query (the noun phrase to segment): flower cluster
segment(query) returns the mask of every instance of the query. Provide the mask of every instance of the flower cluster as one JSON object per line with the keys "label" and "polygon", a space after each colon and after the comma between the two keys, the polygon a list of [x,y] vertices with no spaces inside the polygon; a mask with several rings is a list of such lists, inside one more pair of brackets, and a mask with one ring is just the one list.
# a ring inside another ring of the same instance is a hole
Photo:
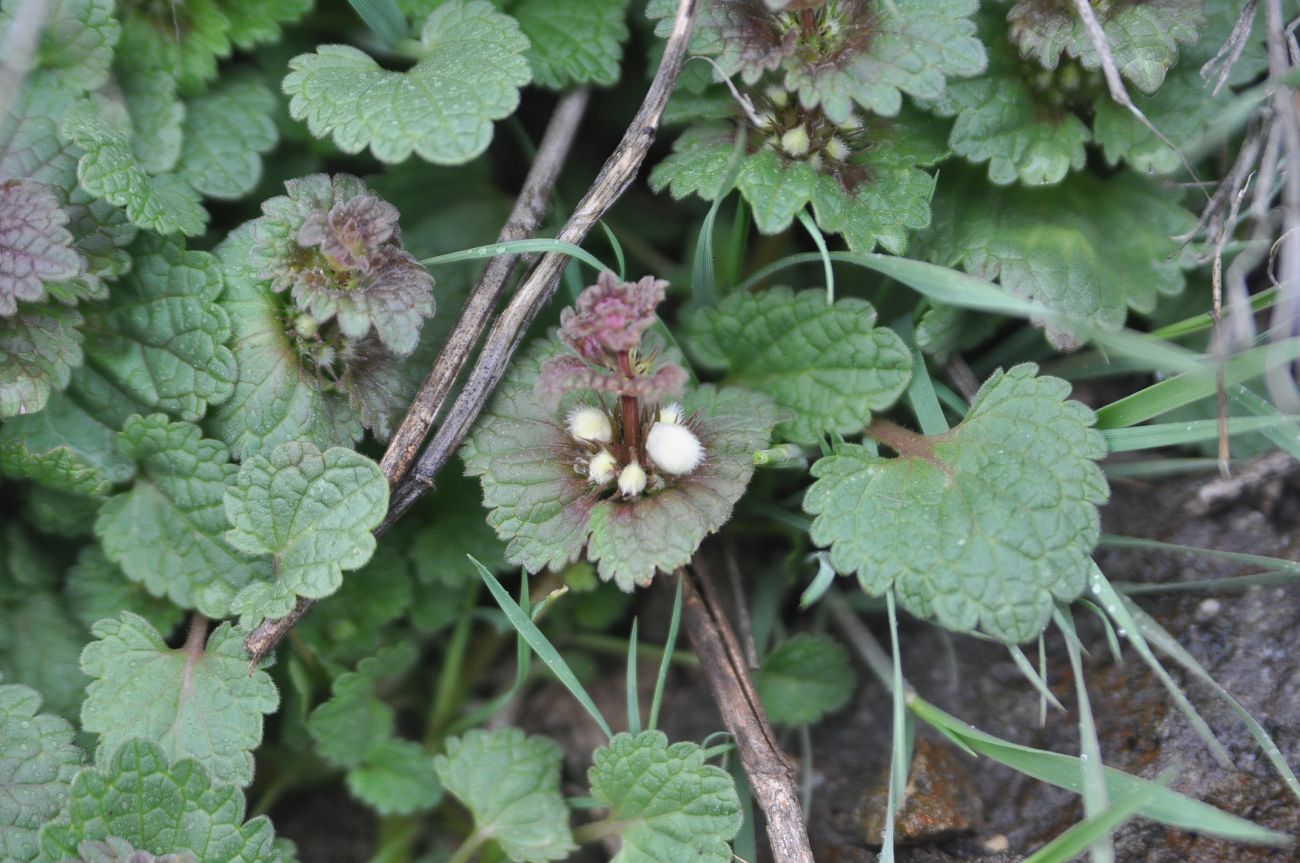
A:
{"label": "flower cluster", "polygon": [[636,282],[621,282],[608,271],[580,295],[575,307],[562,312],[560,338],[573,351],[548,359],[533,385],[535,394],[554,408],[569,394],[578,393],[565,418],[565,431],[575,446],[572,455],[575,469],[597,489],[617,488],[617,494],[628,501],[663,488],[677,478],[691,474],[703,463],[706,454],[691,421],[676,402],[660,406],[665,399],[681,392],[688,376],[680,364],[664,361],[658,350],[643,351],[644,334],[655,323],[655,309],[663,299],[667,282],[648,277]]}

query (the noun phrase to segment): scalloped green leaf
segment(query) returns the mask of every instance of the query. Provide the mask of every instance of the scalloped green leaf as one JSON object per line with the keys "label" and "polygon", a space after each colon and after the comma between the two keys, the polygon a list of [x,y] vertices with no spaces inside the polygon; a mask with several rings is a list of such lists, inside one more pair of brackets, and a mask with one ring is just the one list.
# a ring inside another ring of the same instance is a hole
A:
{"label": "scalloped green leaf", "polygon": [[87,679],[78,666],[77,657],[85,641],[85,631],[68,613],[63,598],[46,586],[36,588],[28,587],[13,597],[0,596],[0,614],[7,623],[0,638],[0,671],[16,680],[20,679],[42,695],[48,710],[66,716],[77,716]]}
{"label": "scalloped green leaf", "polygon": [[70,610],[88,630],[99,620],[118,617],[124,610],[138,615],[165,636],[173,632],[183,617],[183,611],[169,601],[152,595],[141,584],[128,579],[120,569],[108,559],[99,545],[91,543],[81,550],[75,564],[68,570],[63,589]]}
{"label": "scalloped green leaf", "polygon": [[205,196],[220,199],[236,199],[254,190],[262,174],[262,156],[275,146],[279,136],[272,117],[278,105],[275,95],[255,78],[232,77],[224,79],[210,90],[186,103],[183,127],[183,138],[176,174]]}
{"label": "scalloped green leaf", "polygon": [[119,618],[99,620],[92,628],[93,639],[82,652],[82,668],[95,679],[89,685],[81,713],[82,729],[100,734],[95,761],[103,767],[123,745],[136,738],[145,738],[158,746],[173,759],[192,758],[218,783],[243,786],[252,781],[254,764],[252,750],[261,743],[263,715],[275,711],[280,700],[275,686],[267,672],[249,667],[242,640],[247,634],[223,622],[207,639],[206,644],[172,649],[147,620],[126,610]]}
{"label": "scalloped green leaf", "polygon": [[[1178,60],[1178,43],[1194,43],[1204,20],[1204,0],[1144,0],[1138,3],[1093,4],[1118,70],[1143,93],[1152,93],[1161,85],[1166,72]],[[1071,3],[1054,0],[1018,0],[1007,13],[1011,38],[1025,57],[1034,59],[1047,69],[1055,69],[1063,54],[1079,60],[1085,68],[1100,69],[1100,55]]]}
{"label": "scalloped green leaf", "polygon": [[222,403],[233,393],[237,371],[234,355],[225,345],[231,334],[230,318],[215,301],[223,288],[218,260],[207,252],[186,250],[179,241],[143,233],[132,247],[133,267],[130,273],[114,285],[109,303],[87,308],[87,360],[98,376],[144,410],[164,410],[184,420],[203,418],[208,406]]}
{"label": "scalloped green leaf", "polygon": [[121,745],[111,759],[93,769],[82,770],[73,781],[70,802],[61,817],[43,828],[40,835],[40,862],[48,863],[76,858],[78,845],[86,841],[105,841],[114,836],[152,854],[190,853],[203,863],[281,863],[270,821],[264,815],[245,822],[245,801],[242,791],[234,785],[214,785],[199,763],[189,759],[169,763],[160,746],[144,740],[134,740]]}
{"label": "scalloped green leaf", "polygon": [[78,164],[77,175],[82,186],[90,193],[124,209],[133,224],[165,234],[178,232],[193,236],[204,232],[208,217],[193,189],[173,173],[150,175],[133,152],[130,141],[125,133],[105,122],[94,106],[87,104],[71,110],[61,125],[61,134],[85,151]]}
{"label": "scalloped green leaf", "polygon": [[396,630],[387,624],[411,611],[414,592],[410,562],[406,554],[405,532],[390,531],[390,538],[378,544],[375,554],[363,568],[345,575],[342,585],[329,602],[316,607],[311,615],[299,622],[296,631],[313,646],[317,653],[337,663],[349,663],[373,654]]}
{"label": "scalloped green leaf", "polygon": [[174,853],[159,856],[144,850],[137,849],[127,840],[115,836],[111,836],[104,840],[85,840],[78,845],[78,863],[197,863],[197,858],[188,852]]}
{"label": "scalloped green leaf", "polygon": [[1193,228],[1194,215],[1144,180],[1128,173],[1103,179],[1076,173],[1052,188],[989,187],[977,173],[956,166],[945,174],[945,182],[934,202],[934,224],[928,239],[931,259],[1001,283],[1005,289],[1039,303],[1055,315],[1044,323],[1048,340],[1059,349],[1075,349],[1083,342],[1081,332],[1091,327],[1112,330],[1122,326],[1129,310],[1151,312],[1160,296],[1181,293],[1185,282],[1175,237]]}
{"label": "scalloped green leaf", "polygon": [[471,556],[490,571],[499,572],[507,568],[503,544],[487,521],[487,512],[482,506],[477,484],[472,480],[446,470],[438,482],[438,492],[423,510],[420,520],[422,525],[409,544],[409,554],[417,576],[423,584],[453,587],[463,585],[476,578],[473,568],[466,565],[466,557]]}
{"label": "scalloped green leaf", "polygon": [[76,91],[65,87],[57,74],[38,69],[29,74],[9,104],[6,115],[0,119],[0,179],[23,178],[41,182],[67,193],[75,187],[77,155],[74,146],[65,142],[59,135],[59,123],[71,107],[79,102]]}
{"label": "scalloped green leaf", "polygon": [[137,463],[139,472],[132,488],[107,500],[94,526],[106,555],[132,580],[142,583],[153,595],[166,596],[183,608],[195,608],[212,619],[228,616],[234,595],[248,584],[268,577],[271,569],[266,562],[245,560],[222,538],[229,525],[222,503],[227,489],[233,484],[238,468],[229,462],[229,452],[223,443],[204,438],[196,425],[169,421],[162,415],[130,418],[117,438],[122,453]]}
{"label": "scalloped green leaf", "polygon": [[701,387],[681,399],[685,416],[697,416],[693,428],[707,455],[701,467],[669,486],[632,502],[602,498],[564,455],[573,445],[563,428],[562,411],[548,409],[534,394],[533,386],[542,362],[559,351],[557,343],[546,339],[518,358],[460,451],[468,474],[481,477],[489,522],[506,543],[506,559],[533,572],[545,568],[558,569],[579,557],[585,545],[603,580],[616,582],[624,592],[649,583],[658,569],[668,573],[688,562],[703,539],[725,523],[753,473],[753,452],[766,447],[779,410],[766,396],[740,388]]}
{"label": "scalloped green leaf", "polygon": [[729,843],[742,824],[741,804],[731,777],[719,767],[705,763],[703,751],[695,743],[683,742],[670,745],[662,732],[648,731],[636,734],[621,733],[595,752],[588,776],[593,797],[610,808],[610,817],[621,824],[622,848],[610,863],[674,863],[685,859],[702,863],[729,863],[733,856]]}
{"label": "scalloped green leaf", "polygon": [[[40,68],[57,74],[62,84],[70,89],[82,92],[99,89],[107,80],[114,49],[120,34],[120,26],[113,14],[114,0],[52,0],[35,8],[44,11],[44,19],[33,59]],[[9,44],[7,40],[15,24],[15,16],[28,8],[21,0],[5,0],[0,5],[0,44]]]}
{"label": "scalloped green leaf", "polygon": [[258,621],[262,616],[280,617],[290,612],[297,597],[321,598],[335,592],[342,583],[342,571],[361,568],[371,557],[376,545],[372,532],[383,519],[388,507],[388,482],[375,462],[349,449],[334,447],[323,452],[310,442],[288,442],[277,447],[269,456],[254,455],[242,464],[235,484],[225,492],[225,512],[232,526],[223,537],[232,546],[248,556],[270,558],[274,568],[274,579],[254,581],[235,598],[231,608]]}
{"label": "scalloped green leaf", "polygon": [[348,772],[346,782],[349,791],[381,815],[406,815],[433,808],[442,800],[443,789],[433,765],[433,760],[418,742],[391,738],[379,742],[369,750],[364,763]]}
{"label": "scalloped green leaf", "polygon": [[989,162],[988,177],[999,186],[1019,181],[1033,186],[1057,183],[1071,170],[1082,170],[1086,160],[1085,146],[1092,140],[1091,130],[1073,111],[1052,102],[1052,93],[1036,90],[1041,72],[1036,76],[1030,64],[1018,57],[1006,36],[1005,23],[998,9],[979,16],[980,32],[989,53],[988,70],[977,78],[952,82],[935,103],[936,110],[955,119],[949,140],[954,152],[975,163]]}
{"label": "scalloped green leaf", "polygon": [[754,684],[771,721],[778,724],[793,725],[811,725],[848,704],[856,685],[856,679],[847,652],[841,644],[828,636],[802,633],[782,643],[765,658],[754,679]]}
{"label": "scalloped green leaf", "polygon": [[56,818],[69,797],[71,783],[84,758],[84,753],[73,744],[74,729],[64,718],[40,712],[41,696],[26,685],[0,685],[0,858],[9,863],[28,863],[36,858],[38,850],[38,831],[43,824]]}
{"label": "scalloped green leaf", "polygon": [[238,375],[233,395],[210,417],[210,430],[229,445],[236,458],[268,453],[278,445],[289,440],[308,440],[320,446],[352,446],[363,434],[359,411],[317,371],[298,355],[285,324],[280,299],[257,273],[252,260],[252,223],[246,223],[227,236],[216,252],[222,264],[225,288],[220,300],[233,326],[230,347],[237,361]]}
{"label": "scalloped green leaf", "polygon": [[559,4],[546,0],[524,0],[511,10],[520,28],[531,44],[526,54],[532,69],[532,77],[538,85],[553,89],[584,83],[611,85],[618,81],[623,54],[622,45],[629,33],[625,22],[628,0],[573,0]]}
{"label": "scalloped green leaf", "polygon": [[0,180],[0,316],[14,316],[19,301],[36,302],[46,299],[45,283],[73,278],[81,273],[84,263],[73,247],[73,236],[67,228],[68,217],[51,189],[43,184],[29,180]]}
{"label": "scalloped green leaf", "polygon": [[82,494],[105,494],[112,484],[129,481],[134,472],[134,463],[116,450],[114,442],[115,430],[89,412],[68,393],[55,393],[41,412],[9,418],[0,429],[0,473],[13,478],[31,480],[57,490]]}
{"label": "scalloped green leaf", "polygon": [[[167,43],[160,42],[153,27],[138,17],[127,17],[114,66],[114,75],[125,116],[121,118],[123,127],[130,132],[131,149],[146,172],[153,174],[165,172],[173,168],[180,153],[184,107],[178,98],[178,84]],[[117,107],[115,99],[110,105]]]}
{"label": "scalloped green leaf", "polygon": [[829,547],[831,564],[842,574],[856,574],[865,592],[875,596],[892,589],[905,609],[957,632],[979,628],[1000,640],[1017,644],[1037,635],[1049,619],[1055,602],[1074,599],[1086,588],[1092,551],[1099,538],[1098,506],[1108,498],[1108,487],[1096,460],[1107,454],[1104,438],[1092,427],[1096,416],[1082,404],[1068,399],[1069,383],[1038,374],[1034,364],[1021,364],[986,380],[963,422],[947,434],[926,438],[895,426],[872,434],[901,456],[885,459],[863,445],[845,444],[813,465],[814,484],[805,495],[804,509],[815,516],[810,534],[816,544]]}
{"label": "scalloped green leaf", "polygon": [[413,152],[434,164],[461,164],[482,153],[492,139],[492,122],[512,114],[517,106],[520,88],[532,77],[524,53],[530,45],[514,19],[501,13],[485,0],[450,0],[432,12],[422,27],[420,61],[406,73],[384,70],[365,53],[346,45],[323,45],[290,61],[290,72],[283,82],[284,92],[291,97],[289,109],[294,119],[305,120],[313,135],[330,138],[345,153],[356,153],[368,147],[380,161],[393,163],[405,160]]}
{"label": "scalloped green leaf", "polygon": [[386,681],[403,675],[417,659],[416,651],[410,643],[398,643],[361,660],[354,671],[346,671],[336,677],[332,685],[332,696],[313,710],[307,720],[307,729],[315,744],[316,751],[328,762],[342,768],[357,768],[366,763],[367,753],[384,741],[393,737],[396,723],[394,710],[377,696],[377,688]]}
{"label": "scalloped green leaf", "polygon": [[505,728],[493,731],[474,730],[446,741],[445,752],[434,759],[435,769],[445,788],[472,813],[476,831],[494,840],[514,863],[540,863],[562,859],[576,849],[569,826],[569,809],[559,788],[562,753],[556,742],[541,736],[528,736],[519,728]]}
{"label": "scalloped green leaf", "polygon": [[81,364],[83,359],[81,326],[83,317],[74,309],[59,304],[22,304],[18,306],[16,314],[0,318],[0,418],[8,418],[39,411],[45,406],[52,392],[67,386],[73,369]]}
{"label": "scalloped green leaf", "polygon": [[727,381],[766,394],[793,417],[778,423],[774,436],[801,444],[814,444],[828,434],[850,435],[864,429],[874,412],[889,408],[904,391],[911,377],[912,358],[904,342],[890,329],[875,326],[876,312],[868,302],[849,297],[828,305],[824,291],[808,290],[795,294],[786,287],[755,293],[732,294],[715,308],[702,310],[690,319],[686,336],[691,352],[704,366],[727,371]]}

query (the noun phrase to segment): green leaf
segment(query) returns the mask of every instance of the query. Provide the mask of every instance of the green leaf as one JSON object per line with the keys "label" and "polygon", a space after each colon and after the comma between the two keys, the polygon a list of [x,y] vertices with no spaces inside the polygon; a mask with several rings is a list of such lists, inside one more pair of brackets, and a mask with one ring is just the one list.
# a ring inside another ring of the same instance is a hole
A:
{"label": "green leaf", "polygon": [[85,641],[85,629],[69,616],[62,598],[50,590],[34,589],[12,598],[0,599],[0,612],[6,621],[6,631],[0,639],[0,671],[16,680],[20,679],[41,693],[49,709],[65,716],[77,716],[87,679],[78,666],[77,657]]}
{"label": "green leaf", "polygon": [[78,863],[197,863],[196,858],[187,852],[159,856],[136,848],[129,842],[114,835],[102,841],[88,840],[78,844]]}
{"label": "green leaf", "polygon": [[721,768],[706,764],[700,746],[686,742],[670,745],[662,732],[648,731],[635,735],[621,733],[594,754],[589,776],[593,797],[610,808],[610,818],[621,823],[623,847],[610,863],[674,863],[685,859],[705,863],[729,863],[732,857],[729,841],[738,833],[742,820],[740,803],[731,777]]}
{"label": "green leaf", "polygon": [[[113,0],[53,0],[33,8],[44,12],[44,20],[33,60],[40,68],[57,74],[62,85],[80,92],[99,89],[107,80],[114,49],[119,37],[120,27],[113,14]],[[0,44],[8,45],[17,14],[31,7],[20,0],[5,0],[0,6]]]}
{"label": "green leaf", "polygon": [[1081,344],[1080,330],[1093,327],[1114,331],[1123,325],[1129,308],[1143,313],[1154,310],[1158,296],[1180,293],[1185,282],[1173,237],[1193,228],[1194,216],[1137,176],[1122,173],[1103,180],[1080,173],[1049,189],[989,188],[977,174],[957,168],[945,173],[945,182],[934,202],[934,224],[929,238],[931,260],[956,265],[984,279],[998,279],[1009,292],[1030,299],[1061,315],[1045,323],[1047,337],[1056,348],[1073,349]]}
{"label": "green leaf", "polygon": [[111,485],[131,480],[135,464],[117,451],[114,442],[114,430],[90,414],[68,394],[55,393],[41,412],[9,418],[0,429],[0,473],[12,478],[33,480],[53,489],[80,494],[105,494]]}
{"label": "green leaf", "polygon": [[435,164],[463,164],[483,152],[492,138],[492,121],[508,116],[518,106],[518,90],[531,79],[524,53],[529,45],[514,19],[500,13],[486,0],[452,0],[438,7],[423,24],[419,62],[405,73],[384,70],[363,52],[346,45],[322,45],[312,54],[299,55],[289,62],[290,73],[283,82],[284,92],[291,97],[289,112],[295,119],[304,120],[316,137],[331,137],[344,153],[356,153],[368,147],[378,160],[393,163],[405,160],[413,152]]}
{"label": "green leaf", "polygon": [[231,348],[239,367],[235,392],[211,418],[211,431],[230,446],[237,459],[271,452],[278,444],[292,440],[308,440],[324,448],[333,445],[352,446],[363,434],[359,413],[351,407],[346,396],[332,387],[317,370],[300,358],[283,319],[283,310],[268,281],[262,279],[252,264],[252,223],[246,223],[232,232],[216,251],[223,266],[225,289],[220,301],[232,324]]}
{"label": "green leaf", "polygon": [[224,0],[222,7],[229,22],[229,35],[232,42],[239,47],[247,49],[260,43],[276,41],[281,37],[281,24],[295,22],[313,8],[313,0]]}
{"label": "green leaf", "polygon": [[856,685],[856,677],[849,663],[847,652],[840,643],[824,635],[799,634],[780,645],[765,658],[755,680],[756,688],[770,719],[775,723],[789,725],[811,725],[848,704]]}
{"label": "green leaf", "polygon": [[253,190],[260,180],[262,168],[261,155],[275,147],[278,135],[273,119],[277,104],[276,96],[254,77],[226,77],[212,89],[186,103],[182,145],[176,174],[205,196],[220,199],[236,199]]}
{"label": "green leaf", "polygon": [[506,728],[491,732],[477,730],[446,740],[446,752],[433,760],[440,781],[473,815],[476,832],[497,842],[514,863],[543,863],[564,858],[576,848],[570,832],[568,808],[560,791],[561,748],[551,740],[540,736],[527,737],[520,728]]}
{"label": "green leaf", "polygon": [[180,232],[190,236],[203,233],[208,215],[200,204],[197,194],[181,179],[172,174],[149,175],[134,153],[127,136],[106,122],[92,105],[83,105],[71,111],[61,125],[61,135],[85,150],[78,164],[77,175],[82,186],[92,194],[124,209],[133,224],[166,234]]}
{"label": "green leaf", "polygon": [[274,835],[270,821],[263,815],[244,823],[245,803],[242,791],[237,786],[213,784],[201,766],[191,759],[171,763],[157,745],[141,739],[124,743],[108,762],[80,772],[73,782],[70,802],[60,819],[45,826],[40,833],[41,863],[77,858],[77,845],[88,840],[103,841],[115,836],[153,854],[188,853],[204,863],[280,863],[280,852],[273,847]]}
{"label": "green leaf", "polygon": [[[1147,0],[1140,3],[1097,4],[1096,13],[1118,70],[1145,94],[1155,92],[1178,57],[1178,43],[1194,43],[1198,37],[1198,29],[1204,24],[1204,0]],[[1100,55],[1072,4],[1045,0],[1019,0],[1006,14],[1011,37],[1023,56],[1034,59],[1047,69],[1055,69],[1064,54],[1078,59],[1087,70],[1101,68]]]}
{"label": "green leaf", "polygon": [[442,786],[435,771],[432,760],[421,745],[412,741],[389,738],[380,742],[368,751],[364,764],[348,772],[346,782],[350,792],[382,815],[405,815],[433,808],[442,799]]}
{"label": "green leaf", "polygon": [[179,156],[182,140],[182,123],[186,109],[177,96],[178,85],[168,54],[150,26],[137,18],[128,18],[118,47],[114,73],[126,114],[122,126],[129,132],[132,150],[146,173],[155,174],[172,170]]}
{"label": "green leaf", "polygon": [[68,216],[49,187],[31,180],[0,180],[0,316],[10,317],[16,314],[18,301],[36,302],[46,299],[45,283],[73,278],[81,273],[84,262],[73,247],[73,237],[66,227]]}
{"label": "green leaf", "polygon": [[989,68],[978,78],[952,82],[934,104],[939,113],[956,118],[949,139],[954,152],[975,163],[989,162],[989,180],[1002,186],[1019,181],[1032,186],[1058,183],[1071,170],[1080,171],[1085,165],[1085,146],[1093,139],[1090,129],[1075,113],[1055,102],[1050,83],[1045,88],[1031,65],[1018,57],[1008,39],[1000,8],[980,16],[980,33],[989,52]]}
{"label": "green leaf", "polygon": [[760,231],[766,234],[776,234],[788,228],[796,215],[811,202],[818,177],[811,165],[803,161],[787,162],[772,149],[763,149],[745,159],[737,178],[737,187],[749,203],[754,221]]}
{"label": "green leaf", "polygon": [[912,367],[911,354],[894,331],[875,327],[876,312],[868,302],[848,297],[828,306],[823,291],[809,290],[795,294],[784,287],[757,293],[737,293],[726,298],[717,308],[702,310],[690,320],[686,336],[692,352],[704,366],[727,370],[728,381],[766,394],[795,418],[778,423],[774,436],[803,444],[813,444],[830,434],[851,435],[869,424],[873,412],[889,408],[907,387]]}
{"label": "green leaf", "polygon": [[622,44],[629,37],[625,18],[628,0],[575,0],[561,4],[540,0],[524,0],[511,11],[531,45],[526,55],[531,66],[533,79],[538,85],[557,90],[575,84],[611,85],[617,82],[623,55]]}
{"label": "green leaf", "polygon": [[385,680],[401,677],[417,659],[415,648],[408,643],[400,643],[361,660],[355,670],[341,673],[332,683],[332,696],[314,709],[308,719],[307,728],[315,743],[316,751],[330,763],[343,768],[356,768],[365,764],[369,752],[383,742],[393,737],[395,726],[395,712],[377,696],[376,690]]}
{"label": "green leaf", "polygon": [[458,586],[471,582],[474,577],[473,569],[467,565],[466,555],[476,559],[492,572],[498,573],[508,568],[503,544],[487,521],[488,514],[482,505],[477,484],[454,471],[447,471],[438,479],[438,491],[421,519],[425,524],[414,537],[408,549],[417,576],[422,583]]}
{"label": "green leaf", "polygon": [[803,508],[815,517],[811,532],[814,543],[831,548],[831,564],[842,574],[856,573],[864,590],[874,596],[894,588],[901,604],[911,612],[959,632],[980,628],[1005,642],[1020,643],[1038,634],[1050,617],[1054,600],[1071,601],[1087,587],[1092,551],[1100,536],[1097,506],[1106,500],[1109,488],[1095,460],[1105,455],[1104,438],[1092,427],[1095,417],[1083,404],[1067,399],[1069,384],[1057,378],[1038,376],[1035,365],[1023,364],[993,375],[982,387],[963,422],[947,434],[925,438],[892,425],[872,432],[878,440],[901,454],[888,460],[859,445],[845,445],[813,466],[814,485],[807,492]]}
{"label": "green leaf", "polygon": [[170,649],[160,634],[145,619],[128,611],[118,618],[101,620],[91,629],[95,638],[82,651],[82,666],[95,680],[89,685],[81,716],[83,730],[100,733],[95,761],[102,766],[123,746],[135,738],[146,738],[174,758],[194,758],[218,784],[246,785],[253,779],[253,751],[262,739],[262,714],[277,710],[279,695],[267,672],[249,668],[243,645],[244,633],[223,622],[208,638],[206,645],[187,645],[181,649]]}
{"label": "green leaf", "polygon": [[237,371],[234,355],[225,345],[232,329],[225,311],[215,303],[223,285],[217,258],[206,252],[184,250],[180,242],[144,233],[132,247],[134,265],[128,276],[114,285],[109,303],[87,310],[87,362],[97,374],[146,411],[162,409],[184,420],[197,420],[205,414],[208,405],[222,403],[233,393]]}
{"label": "green leaf", "polygon": [[101,619],[118,617],[125,610],[146,620],[148,624],[164,635],[172,634],[183,615],[182,610],[166,600],[153,596],[140,584],[129,580],[121,570],[110,561],[98,545],[92,544],[82,549],[75,564],[68,570],[64,591],[70,610],[88,630]]}
{"label": "green leaf", "polygon": [[82,323],[82,317],[75,309],[55,304],[19,304],[14,316],[0,318],[0,419],[41,411],[53,392],[67,386],[72,370],[83,362],[82,336],[78,328]]}
{"label": "green leaf", "polygon": [[67,800],[71,782],[85,756],[73,743],[74,730],[68,722],[57,716],[40,713],[41,697],[36,691],[21,685],[0,685],[0,802],[0,858],[9,863],[30,863],[37,855],[37,836],[41,825],[56,818]]}
{"label": "green leaf", "polygon": [[695,193],[705,200],[714,200],[725,191],[723,187],[733,153],[732,136],[734,132],[732,125],[698,125],[687,129],[673,142],[672,153],[656,165],[649,177],[649,185],[656,193],[668,188],[674,198],[679,200]]}
{"label": "green leaf", "polygon": [[363,567],[376,549],[372,531],[382,521],[388,506],[388,483],[376,463],[352,450],[337,447],[322,451],[309,442],[288,442],[277,447],[268,458],[257,454],[242,464],[235,484],[225,492],[225,511],[233,528],[223,536],[230,545],[249,556],[272,558],[275,573],[272,581],[254,581],[237,596],[231,608],[244,615],[278,617],[289,613],[298,595],[319,599],[339,589],[343,570]]}
{"label": "green leaf", "polygon": [[386,534],[386,539],[378,544],[375,554],[364,567],[345,576],[342,585],[329,602],[320,606],[298,624],[297,631],[319,653],[339,663],[351,663],[362,657],[374,654],[378,645],[393,633],[393,628],[385,625],[412,610],[414,591],[407,549],[410,533],[393,529]]}
{"label": "green leaf", "polygon": [[224,497],[237,472],[223,443],[202,437],[200,429],[192,424],[168,422],[164,415],[130,418],[117,439],[122,452],[137,463],[139,473],[131,489],[106,501],[94,526],[107,556],[132,580],[142,583],[153,595],[166,596],[183,608],[196,608],[210,618],[228,616],[233,598],[243,586],[269,576],[270,567],[266,563],[245,561],[221,536],[229,527],[223,507]]}

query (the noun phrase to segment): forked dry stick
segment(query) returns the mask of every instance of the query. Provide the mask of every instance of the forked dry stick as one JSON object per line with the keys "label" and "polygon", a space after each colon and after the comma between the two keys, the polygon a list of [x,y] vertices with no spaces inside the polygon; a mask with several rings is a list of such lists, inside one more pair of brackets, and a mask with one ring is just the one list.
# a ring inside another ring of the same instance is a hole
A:
{"label": "forked dry stick", "polygon": [[[413,450],[409,431],[396,443],[404,452],[385,456],[390,484],[395,484],[387,516],[375,533],[382,533],[432,487],[434,478],[451,457],[492,394],[527,329],[552,296],[568,257],[558,253],[549,253],[542,257],[494,324],[471,374],[416,467],[402,480],[394,474],[409,464]],[[657,132],[658,125],[684,62],[698,0],[680,0],[672,31],[666,43],[662,62],[637,114],[614,151],[560,233],[558,239],[579,245],[593,226],[632,183]],[[289,615],[262,623],[243,643],[251,658],[250,669],[271,653],[315,602],[301,597]],[[414,421],[427,428],[433,417]],[[571,131],[564,150],[572,139]]]}

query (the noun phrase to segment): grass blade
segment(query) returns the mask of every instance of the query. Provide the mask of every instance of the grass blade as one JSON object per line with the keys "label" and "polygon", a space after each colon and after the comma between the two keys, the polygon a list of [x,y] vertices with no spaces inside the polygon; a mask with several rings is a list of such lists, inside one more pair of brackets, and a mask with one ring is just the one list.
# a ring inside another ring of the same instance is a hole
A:
{"label": "grass blade", "polygon": [[[1217,418],[1102,430],[1109,450],[1113,453],[1189,444],[1214,440],[1219,437],[1219,426]],[[1297,428],[1296,420],[1281,414],[1272,416],[1232,417],[1227,420],[1228,435],[1232,436],[1290,428],[1293,434]]]}
{"label": "grass blade", "polygon": [[394,0],[349,0],[349,4],[366,25],[381,41],[385,47],[391,49],[408,34],[407,20]]}
{"label": "grass blade", "polygon": [[897,615],[893,590],[885,593],[889,620],[892,654],[892,738],[886,819],[882,839],[882,847],[879,857],[880,863],[894,863],[894,840],[896,811],[905,795],[910,758],[907,749],[906,710],[898,634]]}
{"label": "grass blade", "polygon": [[467,556],[511,624],[527,642],[537,656],[588,712],[608,738],[612,738],[613,734],[607,722],[591,698],[560,654],[531,619],[509,595],[492,573],[473,557]]}
{"label": "grass blade", "polygon": [[599,223],[605,234],[616,260],[618,277],[621,281],[626,281],[626,262],[624,252],[622,246],[614,232],[605,221],[601,220]]}
{"label": "grass blade", "polygon": [[714,233],[716,219],[722,203],[731,193],[742,164],[744,153],[745,134],[742,129],[737,135],[729,163],[718,193],[705,216],[698,237],[692,264],[692,303],[695,308],[708,308],[714,306],[717,300],[716,277],[716,268],[714,256]]}
{"label": "grass blade", "polygon": [[1105,534],[1100,538],[1099,546],[1109,548],[1132,548],[1148,550],[1155,550],[1228,561],[1257,567],[1261,569],[1295,573],[1300,576],[1300,563],[1280,558],[1249,553],[1235,552],[1165,542],[1143,538],[1109,534]]}
{"label": "grass blade", "polygon": [[[1090,845],[1108,836],[1139,812],[1152,798],[1149,789],[1140,789],[1117,801],[1104,812],[1076,824],[1055,838],[1025,859],[1022,863],[1067,863],[1084,852]],[[1155,781],[1161,786],[1167,786],[1174,776],[1170,772]]]}
{"label": "grass blade", "polygon": [[826,285],[827,305],[833,304],[835,299],[835,283],[833,267],[829,250],[824,237],[813,218],[806,209],[798,213],[798,219],[817,247],[822,260]]}
{"label": "grass blade", "polygon": [[[1052,613],[1057,626],[1066,635],[1065,642],[1075,685],[1080,736],[1080,753],[1082,793],[1085,817],[1097,818],[1103,815],[1110,805],[1100,747],[1083,672],[1081,654],[1073,622],[1068,612],[1058,608]],[[1105,833],[1090,847],[1089,854],[1093,863],[1114,863],[1114,851],[1109,833]]]}
{"label": "grass blade", "polygon": [[650,731],[656,729],[668,672],[674,652],[679,630],[682,608],[683,588],[680,574],[677,579],[677,585],[670,625],[660,664],[656,685],[653,695],[647,726]]}
{"label": "grass blade", "polygon": [[1013,660],[1021,672],[1038,693],[1043,701],[1050,704],[1058,710],[1065,711],[1064,707],[1046,685],[1044,679],[1033,667],[1018,645],[1008,645],[1008,649]]}
{"label": "grass blade", "polygon": [[598,272],[612,270],[590,253],[574,244],[551,238],[532,238],[484,245],[422,259],[418,262],[427,267],[473,260],[481,260],[504,255],[556,252],[566,254],[591,266]]}
{"label": "grass blade", "polygon": [[634,617],[628,645],[626,673],[626,691],[628,722],[629,731],[633,734],[640,734],[641,728],[637,672],[637,657],[638,619]]}

